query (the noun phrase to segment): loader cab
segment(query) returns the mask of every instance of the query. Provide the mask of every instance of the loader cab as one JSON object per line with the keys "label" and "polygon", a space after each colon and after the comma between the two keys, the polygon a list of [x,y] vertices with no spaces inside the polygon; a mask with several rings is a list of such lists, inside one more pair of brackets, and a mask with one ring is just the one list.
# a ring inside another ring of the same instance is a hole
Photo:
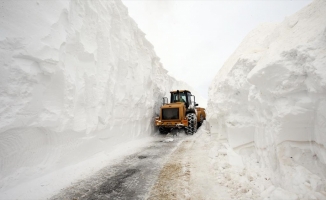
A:
{"label": "loader cab", "polygon": [[171,99],[170,97],[171,103],[174,103],[181,102],[185,103],[186,108],[190,107],[189,106],[189,105],[193,105],[194,103],[194,96],[189,92],[191,91],[183,90],[179,90],[175,91],[171,91]]}

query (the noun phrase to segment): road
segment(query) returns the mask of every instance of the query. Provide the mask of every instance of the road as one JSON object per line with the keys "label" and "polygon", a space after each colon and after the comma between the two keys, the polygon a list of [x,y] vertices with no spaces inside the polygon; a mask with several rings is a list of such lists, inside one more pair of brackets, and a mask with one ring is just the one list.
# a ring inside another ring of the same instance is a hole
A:
{"label": "road", "polygon": [[187,136],[181,133],[177,136],[163,135],[157,136],[157,140],[149,145],[149,146],[134,154],[127,157],[121,162],[113,166],[109,166],[104,168],[88,179],[79,182],[63,190],[58,194],[52,197],[51,200],[72,199],[146,199],[150,190],[158,177],[159,173],[167,159],[170,155]]}
{"label": "road", "polygon": [[211,160],[208,155],[210,148],[210,134],[201,127],[193,136],[182,133],[175,137],[169,135],[163,136],[159,136],[156,141],[152,143],[147,147],[136,153],[127,157],[121,162],[113,166],[109,166],[104,168],[88,179],[81,181],[66,189],[51,198],[52,200],[71,199],[130,199],[148,199],[152,200],[161,199],[231,199],[225,188],[218,184],[215,176],[212,176],[212,171],[210,166]]}

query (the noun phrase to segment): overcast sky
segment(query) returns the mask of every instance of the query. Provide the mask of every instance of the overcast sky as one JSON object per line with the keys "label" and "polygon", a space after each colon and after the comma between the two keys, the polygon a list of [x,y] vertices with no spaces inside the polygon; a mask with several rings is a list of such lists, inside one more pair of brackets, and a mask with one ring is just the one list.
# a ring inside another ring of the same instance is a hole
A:
{"label": "overcast sky", "polygon": [[208,88],[212,80],[220,68],[228,58],[236,49],[243,39],[249,32],[260,24],[266,22],[281,22],[287,17],[309,4],[313,0],[224,0],[199,0],[195,1],[185,0],[122,0],[124,4],[128,7],[129,14],[136,22],[141,30],[146,34],[146,38],[153,44],[156,54],[161,58],[161,62],[171,75],[178,79],[186,82],[207,98]]}

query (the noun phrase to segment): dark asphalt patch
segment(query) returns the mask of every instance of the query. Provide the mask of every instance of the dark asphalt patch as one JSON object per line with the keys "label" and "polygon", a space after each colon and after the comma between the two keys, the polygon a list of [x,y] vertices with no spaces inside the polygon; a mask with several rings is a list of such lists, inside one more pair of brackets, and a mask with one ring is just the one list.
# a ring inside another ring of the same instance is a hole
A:
{"label": "dark asphalt patch", "polygon": [[98,192],[100,193],[98,194],[109,194],[113,192],[114,191],[120,193],[123,187],[123,184],[127,178],[131,176],[140,171],[139,169],[127,169],[127,170],[111,178],[106,182],[101,185]]}
{"label": "dark asphalt patch", "polygon": [[128,169],[110,178],[105,182],[100,185],[99,188],[88,195],[83,197],[82,199],[93,199],[91,200],[100,199],[120,199],[122,193],[128,196],[132,196],[137,192],[132,189],[125,186],[129,183],[125,183],[133,176],[137,176],[136,174],[141,171],[138,169]]}

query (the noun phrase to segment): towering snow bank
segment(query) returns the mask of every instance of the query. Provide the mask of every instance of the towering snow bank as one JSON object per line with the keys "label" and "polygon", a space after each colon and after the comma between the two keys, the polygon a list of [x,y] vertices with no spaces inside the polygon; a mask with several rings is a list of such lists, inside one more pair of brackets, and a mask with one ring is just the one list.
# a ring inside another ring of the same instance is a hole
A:
{"label": "towering snow bank", "polygon": [[[294,193],[298,197],[307,198],[318,197],[326,197],[325,179],[326,175],[326,2],[322,0],[316,0],[311,4],[279,24],[263,24],[249,34],[219,72],[210,86],[208,106],[208,116],[212,132],[217,132],[228,139],[230,146],[242,153],[254,145],[258,158],[257,162],[263,167],[269,168],[273,173],[272,182],[277,186]],[[275,190],[271,196],[278,194],[279,190]]]}
{"label": "towering snow bank", "polygon": [[127,8],[119,1],[105,1],[101,0],[87,1],[68,0],[45,1],[3,1],[0,10],[1,14],[0,45],[1,69],[0,90],[0,198],[24,198],[28,196],[19,196],[16,192],[5,192],[19,184],[22,184],[46,174],[80,162],[100,154],[110,157],[115,145],[150,135],[153,131],[152,118],[159,109],[161,97],[176,86],[183,86],[177,89],[189,89],[188,85],[179,82],[167,75],[167,71],[162,67],[151,45],[128,14]]}

